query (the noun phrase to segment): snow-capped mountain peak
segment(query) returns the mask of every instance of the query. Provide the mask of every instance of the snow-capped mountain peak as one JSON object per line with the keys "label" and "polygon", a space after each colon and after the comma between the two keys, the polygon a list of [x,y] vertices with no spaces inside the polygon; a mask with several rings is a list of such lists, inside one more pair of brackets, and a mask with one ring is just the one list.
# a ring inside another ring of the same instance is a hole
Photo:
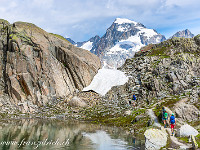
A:
{"label": "snow-capped mountain peak", "polygon": [[128,24],[132,23],[130,24],[135,24],[136,26],[137,22],[129,20],[130,19],[122,18],[116,18],[114,22],[114,23],[119,24],[123,24],[130,23]]}
{"label": "snow-capped mountain peak", "polygon": [[96,36],[87,41],[83,42],[79,42],[78,41],[77,46],[89,50],[93,53],[100,57],[103,67],[110,68],[117,68],[124,64],[124,63],[127,58],[131,58],[134,57],[135,52],[136,52],[142,47],[151,43],[155,44],[164,41],[166,38],[162,35],[158,33],[153,29],[149,29],[144,26],[143,24],[124,18],[116,18],[112,25],[107,29],[105,34],[100,38],[99,36]]}
{"label": "snow-capped mountain peak", "polygon": [[124,63],[127,58],[130,58],[134,56],[135,52],[136,52],[142,47],[151,43],[155,44],[165,40],[164,36],[156,32],[155,30],[146,28],[143,24],[123,18],[117,18],[113,23],[107,30],[106,32],[95,47],[93,47],[92,52],[96,54],[101,57],[102,64],[108,68],[115,68],[119,67]]}

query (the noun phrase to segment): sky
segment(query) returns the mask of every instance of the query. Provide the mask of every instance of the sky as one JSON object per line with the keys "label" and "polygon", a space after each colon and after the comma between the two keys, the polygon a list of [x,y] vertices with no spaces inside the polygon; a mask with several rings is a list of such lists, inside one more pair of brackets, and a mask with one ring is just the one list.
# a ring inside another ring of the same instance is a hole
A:
{"label": "sky", "polygon": [[105,33],[107,28],[109,28],[116,18],[126,18],[144,24],[148,28],[155,29],[159,33],[163,34],[168,38],[178,31],[188,29],[195,35],[200,34],[200,0],[0,0],[0,18],[7,20],[11,23],[18,21],[29,22],[34,24],[42,28],[48,32],[59,34],[65,37],[69,37],[76,42],[86,41],[90,38],[96,35],[103,36]]}

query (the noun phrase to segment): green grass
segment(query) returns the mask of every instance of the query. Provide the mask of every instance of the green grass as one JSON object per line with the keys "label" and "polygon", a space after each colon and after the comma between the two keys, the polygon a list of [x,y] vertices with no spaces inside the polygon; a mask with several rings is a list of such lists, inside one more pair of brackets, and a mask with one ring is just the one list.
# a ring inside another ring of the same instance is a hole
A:
{"label": "green grass", "polygon": [[152,64],[153,68],[156,68],[159,64],[161,62],[160,58],[159,60],[153,62]]}
{"label": "green grass", "polygon": [[61,39],[70,43],[67,39],[60,35],[52,33],[48,33],[55,36]]}
{"label": "green grass", "polygon": [[5,119],[3,118],[7,118],[8,114],[9,113],[0,113],[0,118]]}
{"label": "green grass", "polygon": [[167,58],[170,56],[168,55],[167,54],[168,50],[169,52],[169,47],[163,47],[165,46],[157,48],[151,50],[147,56],[162,56],[163,58]]}
{"label": "green grass", "polygon": [[7,20],[1,19],[0,18],[0,23],[3,23],[9,25],[9,22]]}
{"label": "green grass", "polygon": [[[145,110],[143,109],[141,109],[133,111],[132,112],[130,115],[124,115],[124,112],[120,111],[122,112],[116,113],[119,111],[113,111],[114,108],[110,109],[109,108],[105,109],[105,107],[102,111],[102,108],[94,107],[96,108],[88,108],[84,110],[82,110],[82,115],[83,115],[87,116],[84,119],[84,120],[93,122],[93,123],[110,125],[114,125],[120,127],[127,128],[127,129],[131,127],[131,128],[135,126],[138,130],[140,129],[144,129],[144,127],[146,127],[148,120],[147,116],[142,118],[138,120],[140,121],[135,122],[135,117],[138,115],[145,114]],[[143,132],[142,130],[141,132]]]}
{"label": "green grass", "polygon": [[177,137],[179,140],[185,143],[189,143],[189,138],[187,137]]}
{"label": "green grass", "polygon": [[200,135],[199,133],[196,137],[196,141],[198,145],[199,149],[200,147]]}

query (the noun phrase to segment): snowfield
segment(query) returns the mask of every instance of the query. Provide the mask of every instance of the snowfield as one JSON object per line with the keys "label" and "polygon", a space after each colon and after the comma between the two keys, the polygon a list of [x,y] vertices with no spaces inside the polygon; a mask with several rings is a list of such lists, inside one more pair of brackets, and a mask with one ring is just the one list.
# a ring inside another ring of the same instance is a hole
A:
{"label": "snowfield", "polygon": [[89,86],[83,89],[83,91],[87,91],[92,90],[98,93],[103,96],[114,86],[123,85],[128,81],[128,77],[122,72],[118,70],[114,69],[108,69],[102,68],[104,69],[100,69]]}
{"label": "snowfield", "polygon": [[92,44],[94,43],[89,41],[85,43],[79,48],[87,49],[86,50],[90,51],[92,48]]}

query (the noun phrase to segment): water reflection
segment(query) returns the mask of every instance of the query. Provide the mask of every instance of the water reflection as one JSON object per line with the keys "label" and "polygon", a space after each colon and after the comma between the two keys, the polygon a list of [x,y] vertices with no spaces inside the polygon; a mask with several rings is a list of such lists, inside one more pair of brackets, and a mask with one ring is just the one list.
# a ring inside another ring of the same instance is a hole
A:
{"label": "water reflection", "polygon": [[144,149],[144,141],[138,140],[127,134],[119,128],[113,127],[109,127],[91,124],[80,122],[69,121],[51,120],[13,120],[11,121],[6,121],[0,122],[0,150],[12,150],[16,149],[23,150],[34,150],[32,149],[42,150],[46,149],[51,150],[65,150],[63,149],[72,150],[91,150],[95,149],[102,150],[112,150],[135,149]]}

